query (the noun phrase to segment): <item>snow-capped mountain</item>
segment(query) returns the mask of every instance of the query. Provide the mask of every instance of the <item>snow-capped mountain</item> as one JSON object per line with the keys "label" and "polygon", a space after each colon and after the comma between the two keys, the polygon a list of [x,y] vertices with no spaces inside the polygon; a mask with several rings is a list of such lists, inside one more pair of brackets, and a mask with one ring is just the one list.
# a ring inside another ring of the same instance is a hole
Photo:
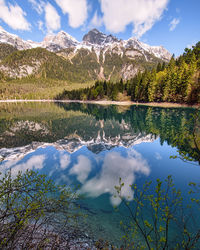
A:
{"label": "snow-capped mountain", "polygon": [[9,33],[6,31],[0,26],[0,43],[6,43],[11,45],[15,47],[20,50],[23,50],[32,48],[35,46],[31,45],[34,43],[31,41],[25,41],[21,39],[21,38],[16,35]]}
{"label": "snow-capped mountain", "polygon": [[49,35],[44,38],[43,42],[40,43],[40,46],[47,49],[51,51],[57,51],[64,48],[76,47],[79,43],[77,40],[65,32],[64,31],[60,31],[58,34],[54,35]]}
{"label": "snow-capped mountain", "polygon": [[61,30],[58,34],[54,35],[50,35],[46,36],[42,42],[36,42],[29,40],[26,41],[21,39],[21,38],[16,35],[10,33],[6,31],[0,26],[0,43],[6,43],[11,45],[15,47],[19,50],[24,50],[39,47],[45,48],[51,51],[57,51],[60,49],[68,48],[73,47],[79,44],[79,42],[74,38],[65,32]]}
{"label": "snow-capped mountain", "polygon": [[127,48],[133,48],[144,53],[147,52],[150,54],[152,54],[156,57],[166,61],[170,60],[170,59],[172,55],[162,46],[151,46],[140,41],[134,37],[132,38],[131,38],[126,41],[124,41],[124,47]]}
{"label": "snow-capped mountain", "polygon": [[75,38],[63,31],[61,31],[55,35],[50,35],[46,36],[42,42],[25,41],[16,35],[9,33],[0,26],[0,43],[7,43],[15,47],[19,50],[22,50],[39,47],[45,48],[50,51],[54,52],[58,51],[62,49],[71,48],[86,48],[90,50],[93,46],[97,54],[100,49],[112,50],[114,46],[119,51],[123,52],[124,49],[132,50],[137,50],[143,54],[148,53],[156,57],[166,61],[170,60],[171,55],[164,47],[160,46],[151,46],[141,42],[135,38],[131,38],[126,41],[120,40],[113,36],[104,34],[96,29],[93,29],[86,34],[83,38],[83,42],[78,42]]}
{"label": "snow-capped mountain", "polygon": [[100,32],[96,29],[94,29],[90,31],[83,37],[83,42],[84,42],[89,46],[91,46],[98,45],[102,47],[108,47],[112,48],[113,46],[116,47],[121,50],[124,48],[137,50],[143,54],[147,53],[152,54],[156,57],[166,61],[170,60],[171,56],[171,54],[162,46],[151,46],[140,41],[134,37],[127,40],[120,40],[115,37],[111,35],[106,35]]}
{"label": "snow-capped mountain", "polygon": [[[121,79],[127,80],[135,76],[139,71],[143,71],[147,68],[152,68],[163,61],[167,62],[171,59],[171,54],[166,49],[161,46],[151,46],[140,41],[134,37],[127,40],[121,40],[111,35],[104,34],[96,29],[93,29],[84,36],[82,42],[80,42],[62,30],[59,33],[46,36],[42,42],[26,41],[17,36],[6,31],[0,27],[0,52],[0,67],[0,73],[9,78],[22,78],[30,75],[39,77],[42,75],[48,78],[54,77],[57,79],[62,76],[62,80],[72,81],[76,82],[91,81],[98,79],[111,81],[115,81]],[[8,61],[4,60],[8,55],[12,55],[13,49],[22,50],[26,50],[18,57],[8,58]],[[47,51],[43,51],[39,49],[35,51],[27,51],[27,49],[33,49],[36,48],[43,48]],[[57,62],[54,68],[53,61]],[[55,53],[52,55],[49,51]],[[44,63],[48,61],[48,65]],[[7,49],[9,45],[11,48]]]}

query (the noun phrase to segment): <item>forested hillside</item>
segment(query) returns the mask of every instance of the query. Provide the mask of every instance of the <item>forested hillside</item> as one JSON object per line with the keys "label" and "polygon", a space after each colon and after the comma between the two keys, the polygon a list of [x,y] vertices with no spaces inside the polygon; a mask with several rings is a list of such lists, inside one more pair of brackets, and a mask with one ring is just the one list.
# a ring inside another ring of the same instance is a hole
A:
{"label": "forested hillside", "polygon": [[79,90],[69,91],[65,91],[56,97],[58,99],[93,100],[107,99],[116,100],[127,99],[128,96],[131,101],[146,102],[164,102],[187,103],[191,104],[200,103],[200,41],[190,49],[186,48],[184,53],[180,57],[176,59],[172,57],[168,65],[158,63],[156,68],[149,71],[147,69],[144,73],[139,72],[134,78],[126,81],[121,80],[121,81],[115,83],[108,81],[97,81],[94,87]]}
{"label": "forested hillside", "polygon": [[48,79],[67,80],[71,81],[76,80],[84,80],[84,75],[82,79],[79,78],[81,74],[73,75],[73,69],[72,65],[69,61],[64,59],[64,58],[57,55],[42,48],[34,48],[36,49],[31,49],[19,51],[16,51],[10,54],[2,60],[0,69],[3,69],[4,74],[11,79],[14,78],[33,78]]}
{"label": "forested hillside", "polygon": [[41,81],[45,79],[51,79],[62,80],[74,83],[81,83],[98,80],[117,81],[121,78],[125,80],[129,79],[134,76],[140,71],[149,70],[156,66],[159,62],[168,61],[155,56],[154,54],[147,51],[141,51],[135,48],[131,45],[127,49],[119,43],[115,44],[110,47],[94,47],[97,45],[83,45],[79,47],[72,47],[63,49],[53,52],[51,52],[44,48],[39,47],[30,49],[18,50],[14,47],[8,44],[0,43],[0,80],[7,81],[21,79],[41,79]]}
{"label": "forested hillside", "polygon": [[17,49],[11,45],[5,43],[1,43],[0,48],[0,61],[2,60],[15,51],[17,51]]}

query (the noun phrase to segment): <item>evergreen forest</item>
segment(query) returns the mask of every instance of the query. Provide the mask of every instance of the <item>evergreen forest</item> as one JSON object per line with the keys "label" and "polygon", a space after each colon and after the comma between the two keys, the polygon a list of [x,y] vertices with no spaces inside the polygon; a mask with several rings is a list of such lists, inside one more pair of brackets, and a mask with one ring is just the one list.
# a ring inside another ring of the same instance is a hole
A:
{"label": "evergreen forest", "polygon": [[183,54],[176,59],[173,56],[168,64],[163,63],[158,63],[156,67],[151,70],[145,70],[144,72],[140,72],[132,79],[125,81],[121,80],[117,82],[103,81],[96,81],[95,85],[89,88],[85,88],[77,90],[68,91],[66,90],[56,96],[56,99],[83,100],[110,100],[117,101],[130,100],[136,102],[165,102],[182,103],[193,104],[200,103],[200,42],[199,42],[190,49],[186,48]]}

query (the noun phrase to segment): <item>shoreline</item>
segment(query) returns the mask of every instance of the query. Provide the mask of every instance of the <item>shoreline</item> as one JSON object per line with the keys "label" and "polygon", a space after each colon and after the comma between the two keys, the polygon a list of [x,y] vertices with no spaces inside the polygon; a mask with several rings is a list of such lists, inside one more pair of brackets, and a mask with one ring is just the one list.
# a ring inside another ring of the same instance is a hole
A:
{"label": "shoreline", "polygon": [[5,100],[0,100],[0,103],[10,103],[37,102],[43,102],[62,103],[76,103],[91,104],[108,105],[128,106],[134,105],[139,106],[161,107],[168,108],[188,107],[192,108],[196,108],[196,109],[200,108],[200,104],[190,105],[186,104],[172,103],[168,102],[156,103],[158,102],[141,103],[129,101],[113,101],[101,100],[97,101],[93,100],[94,101],[85,100],[87,101],[77,100],[62,100],[44,99],[37,99],[39,100],[32,99],[34,100],[28,99],[30,100],[22,99],[9,99]]}

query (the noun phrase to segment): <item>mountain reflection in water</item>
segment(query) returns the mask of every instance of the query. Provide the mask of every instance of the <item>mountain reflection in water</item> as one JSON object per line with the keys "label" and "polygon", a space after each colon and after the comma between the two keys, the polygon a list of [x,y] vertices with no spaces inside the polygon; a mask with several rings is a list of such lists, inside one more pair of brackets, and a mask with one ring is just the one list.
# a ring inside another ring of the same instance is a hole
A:
{"label": "mountain reflection in water", "polygon": [[[197,165],[200,160],[199,150],[200,146],[200,132],[199,119],[191,119],[191,115],[195,115],[200,118],[199,111],[189,108],[158,108],[139,106],[126,107],[89,105],[74,103],[70,104],[58,103],[24,103],[12,104],[0,103],[0,172],[4,173],[11,169],[13,177],[20,171],[35,170],[50,177],[58,184],[70,185],[78,187],[78,192],[85,197],[80,203],[81,210],[89,214],[86,224],[82,226],[88,234],[98,238],[103,238],[115,243],[120,243],[120,237],[124,235],[119,222],[128,216],[119,199],[115,197],[116,193],[115,186],[119,186],[119,177],[124,184],[122,191],[123,198],[129,201],[134,200],[134,192],[129,185],[136,184],[141,188],[146,180],[156,182],[157,178],[164,180],[168,175],[172,175],[176,185],[184,195],[187,195],[189,181],[199,183],[200,167],[183,162],[180,158],[170,159],[173,154],[181,158],[181,153],[190,158],[191,162]],[[119,214],[112,211],[115,204],[121,209]]]}
{"label": "mountain reflection in water", "polygon": [[[73,150],[79,145],[86,145],[92,151],[97,153],[115,146],[122,146],[129,147],[147,140],[154,140],[159,136],[161,145],[166,142],[170,145],[175,146],[194,158],[194,160],[198,160],[198,152],[195,154],[195,144],[190,136],[196,123],[190,120],[192,114],[196,113],[200,116],[200,112],[190,108],[158,108],[139,106],[124,107],[112,106],[97,106],[99,105],[73,103],[69,104],[60,103],[56,104],[50,103],[24,103],[12,104],[0,103],[0,148],[14,148],[30,145],[33,149],[38,146],[33,146],[33,142],[52,143],[56,143],[60,148],[63,140],[63,146],[67,150]],[[199,144],[199,137],[197,143]],[[3,157],[0,153],[2,159]]]}

